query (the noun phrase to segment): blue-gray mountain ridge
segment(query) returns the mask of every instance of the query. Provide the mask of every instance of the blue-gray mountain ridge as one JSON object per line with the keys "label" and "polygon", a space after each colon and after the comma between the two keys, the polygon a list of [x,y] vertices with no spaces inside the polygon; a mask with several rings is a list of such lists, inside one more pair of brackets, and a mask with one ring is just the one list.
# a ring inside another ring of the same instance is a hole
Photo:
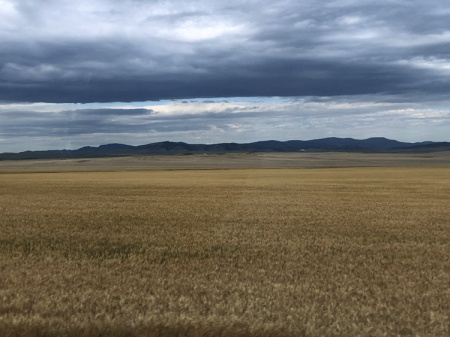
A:
{"label": "blue-gray mountain ridge", "polygon": [[214,154],[235,153],[270,152],[320,152],[329,151],[352,152],[421,152],[450,151],[450,142],[420,142],[412,143],[402,142],[381,137],[376,137],[360,140],[349,138],[340,138],[333,137],[327,138],[303,141],[299,140],[281,141],[271,140],[248,143],[190,144],[182,142],[176,142],[166,141],[137,146],[116,143],[103,145],[96,147],[88,146],[73,150],[28,151],[17,153],[0,153],[0,160],[39,159],[89,158],[127,156],[160,155]]}

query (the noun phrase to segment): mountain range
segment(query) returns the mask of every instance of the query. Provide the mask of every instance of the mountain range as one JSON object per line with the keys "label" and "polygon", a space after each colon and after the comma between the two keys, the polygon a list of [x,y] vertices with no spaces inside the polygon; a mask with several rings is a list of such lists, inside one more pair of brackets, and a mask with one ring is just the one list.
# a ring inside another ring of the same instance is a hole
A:
{"label": "mountain range", "polygon": [[27,151],[18,153],[0,153],[0,160],[43,159],[86,158],[128,156],[199,154],[247,153],[252,152],[320,152],[329,151],[352,152],[421,152],[450,151],[450,142],[420,142],[412,143],[402,142],[381,137],[377,137],[360,140],[349,138],[340,138],[333,137],[320,139],[303,141],[299,140],[281,141],[271,140],[248,143],[190,144],[182,142],[176,142],[166,141],[137,146],[116,143],[103,145],[96,147],[87,146],[74,150]]}

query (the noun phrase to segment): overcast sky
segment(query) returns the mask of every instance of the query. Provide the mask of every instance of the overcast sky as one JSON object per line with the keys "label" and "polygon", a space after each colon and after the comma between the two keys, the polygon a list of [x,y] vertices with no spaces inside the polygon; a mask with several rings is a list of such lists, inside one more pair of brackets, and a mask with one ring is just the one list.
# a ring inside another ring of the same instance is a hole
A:
{"label": "overcast sky", "polygon": [[46,149],[76,148],[86,145],[98,145],[114,142],[137,145],[166,140],[196,143],[247,142],[262,140],[314,139],[332,136],[362,138],[381,136],[404,141],[450,141],[450,6],[442,1],[426,0],[359,0],[313,1],[303,0],[260,1],[124,0],[41,0],[0,0],[0,152]]}

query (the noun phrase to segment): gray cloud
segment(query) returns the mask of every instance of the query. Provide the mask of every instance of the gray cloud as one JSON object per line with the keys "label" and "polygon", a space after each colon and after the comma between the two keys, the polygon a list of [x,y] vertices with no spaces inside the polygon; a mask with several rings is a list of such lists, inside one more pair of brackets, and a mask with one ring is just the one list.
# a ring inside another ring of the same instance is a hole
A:
{"label": "gray cloud", "polygon": [[[192,0],[146,1],[80,0],[76,2],[49,0],[43,1],[3,0],[0,17],[0,153],[6,149],[53,148],[99,145],[108,142],[128,142],[135,145],[165,139],[197,142],[250,141],[265,139],[305,139],[333,136],[355,137],[386,136],[403,140],[448,140],[450,75],[450,6],[436,0],[383,0],[375,2],[366,0],[284,1],[253,0],[245,1]],[[238,97],[260,97],[239,102]],[[64,145],[56,145],[61,139]]]}
{"label": "gray cloud", "polygon": [[[132,109],[126,108],[57,110],[53,106],[24,110],[22,106],[16,110],[0,109],[0,146],[15,148],[13,144],[7,143],[7,139],[18,139],[25,135],[29,140],[34,138],[33,146],[48,144],[43,139],[54,139],[51,148],[63,148],[87,145],[99,145],[108,142],[127,142],[136,145],[163,139],[180,140],[194,142],[252,141],[266,139],[307,139],[334,136],[362,138],[381,135],[408,141],[432,139],[433,140],[446,140],[450,116],[449,101],[434,101],[432,109],[425,104],[406,102],[406,96],[401,99],[374,99],[373,95],[359,96],[352,95],[335,97],[306,97],[302,99],[264,100],[244,101],[240,102],[225,100],[176,101],[145,108]],[[68,146],[68,139],[73,145]]]}
{"label": "gray cloud", "polygon": [[84,102],[139,101],[180,98],[251,96],[322,96],[385,93],[395,94],[413,90],[421,95],[449,91],[448,68],[450,48],[449,10],[439,1],[342,1],[306,2],[288,1],[277,2],[261,1],[244,3],[233,1],[224,4],[218,1],[117,2],[92,0],[75,4],[53,1],[31,3],[27,1],[5,2],[10,5],[1,17],[0,34],[2,49],[0,56],[0,100],[14,102]]}
{"label": "gray cloud", "polygon": [[[101,109],[84,109],[72,110],[71,113],[74,114],[87,117],[92,116],[136,116],[149,115],[155,112],[151,109],[138,108],[130,109],[122,109],[105,108]],[[61,113],[65,114],[68,113],[64,111]]]}

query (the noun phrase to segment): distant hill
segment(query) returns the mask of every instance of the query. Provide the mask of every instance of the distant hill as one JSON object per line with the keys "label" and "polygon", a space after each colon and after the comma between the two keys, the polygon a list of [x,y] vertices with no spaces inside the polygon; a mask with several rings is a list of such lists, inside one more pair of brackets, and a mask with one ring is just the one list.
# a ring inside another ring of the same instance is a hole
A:
{"label": "distant hill", "polygon": [[282,141],[270,140],[247,143],[190,144],[182,142],[174,142],[166,141],[137,146],[116,143],[103,145],[96,147],[87,146],[76,150],[27,151],[18,153],[0,153],[0,160],[45,159],[85,158],[129,156],[164,155],[197,154],[202,153],[211,154],[234,153],[263,152],[319,152],[330,151],[353,152],[418,152],[450,151],[450,142],[429,142],[409,143],[377,137],[360,140],[349,138],[340,138],[332,137],[320,139],[303,141],[299,140]]}

